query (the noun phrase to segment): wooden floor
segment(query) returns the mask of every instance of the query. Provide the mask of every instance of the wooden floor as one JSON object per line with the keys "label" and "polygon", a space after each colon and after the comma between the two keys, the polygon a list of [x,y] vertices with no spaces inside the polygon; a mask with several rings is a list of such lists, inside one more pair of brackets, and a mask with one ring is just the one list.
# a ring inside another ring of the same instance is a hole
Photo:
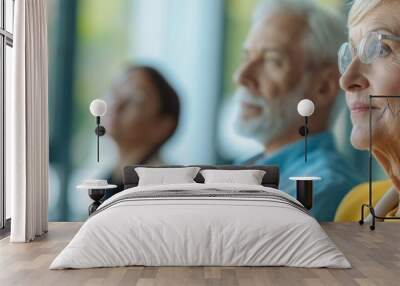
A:
{"label": "wooden floor", "polygon": [[367,226],[360,226],[356,223],[340,224],[324,224],[323,227],[344,253],[352,264],[353,268],[348,270],[332,269],[311,269],[280,267],[133,267],[90,269],[84,270],[48,270],[49,264],[68,242],[80,227],[82,223],[50,223],[49,233],[43,237],[29,244],[10,244],[7,237],[0,241],[0,286],[35,285],[71,286],[80,285],[138,285],[143,286],[164,285],[168,286],[191,285],[224,285],[228,286],[241,285],[245,286],[278,285],[380,285],[385,286],[400,285],[400,223],[380,223],[374,232],[370,231]]}

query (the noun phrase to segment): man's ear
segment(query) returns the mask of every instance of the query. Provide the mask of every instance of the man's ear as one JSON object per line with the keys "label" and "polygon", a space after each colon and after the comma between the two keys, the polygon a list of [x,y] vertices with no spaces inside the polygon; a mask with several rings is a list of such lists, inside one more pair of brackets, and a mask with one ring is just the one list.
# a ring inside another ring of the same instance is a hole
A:
{"label": "man's ear", "polygon": [[324,107],[326,106],[330,106],[334,103],[337,96],[339,92],[339,81],[340,75],[337,66],[333,64],[329,64],[331,65],[326,65],[320,68],[317,73],[315,82],[314,91],[315,96],[314,100],[318,102],[318,106]]}

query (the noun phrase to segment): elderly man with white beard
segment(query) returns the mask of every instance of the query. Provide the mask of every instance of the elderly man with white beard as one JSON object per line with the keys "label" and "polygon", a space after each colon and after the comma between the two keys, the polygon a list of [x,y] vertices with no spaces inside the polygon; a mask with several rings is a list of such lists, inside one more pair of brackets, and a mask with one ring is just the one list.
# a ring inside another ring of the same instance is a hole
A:
{"label": "elderly man with white beard", "polygon": [[[239,134],[256,139],[265,146],[264,152],[240,164],[279,165],[281,173],[280,189],[296,197],[296,184],[288,179],[292,176],[319,176],[323,179],[314,185],[314,204],[311,212],[319,221],[332,221],[337,207],[342,199],[350,189],[361,181],[351,162],[345,160],[336,149],[333,134],[329,131],[332,110],[339,92],[339,73],[337,65],[337,52],[341,44],[345,39],[345,19],[334,12],[305,0],[269,0],[262,4],[256,11],[253,24],[243,48],[244,55],[242,63],[233,77],[238,86],[237,95],[241,109],[235,123],[235,128]],[[308,159],[306,164],[304,158],[304,141],[298,131],[305,121],[297,112],[297,103],[304,98],[312,100],[316,108],[310,123],[310,135],[308,139]]]}

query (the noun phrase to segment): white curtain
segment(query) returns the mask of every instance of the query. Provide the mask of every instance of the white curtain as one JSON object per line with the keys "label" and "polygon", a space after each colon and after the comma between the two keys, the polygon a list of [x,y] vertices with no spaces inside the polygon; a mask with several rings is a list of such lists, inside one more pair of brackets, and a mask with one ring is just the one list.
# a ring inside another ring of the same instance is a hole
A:
{"label": "white curtain", "polygon": [[9,168],[7,187],[11,188],[12,197],[11,226],[11,233],[10,242],[28,242],[48,231],[48,225],[47,213],[48,209],[48,80],[47,37],[45,0],[15,0],[14,48],[13,93],[7,104],[9,108],[6,112],[7,131],[6,136],[6,163]]}

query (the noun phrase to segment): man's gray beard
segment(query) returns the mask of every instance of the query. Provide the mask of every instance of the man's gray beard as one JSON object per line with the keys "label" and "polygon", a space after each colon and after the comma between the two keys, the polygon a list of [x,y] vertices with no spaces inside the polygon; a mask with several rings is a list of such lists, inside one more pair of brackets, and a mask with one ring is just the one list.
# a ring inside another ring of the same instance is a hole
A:
{"label": "man's gray beard", "polygon": [[[254,139],[263,145],[267,145],[272,141],[282,135],[287,129],[298,121],[297,105],[299,101],[303,99],[305,94],[305,84],[306,80],[303,80],[292,92],[278,99],[272,104],[268,104],[263,97],[253,95],[248,89],[242,87],[237,90],[235,94],[236,99],[239,105],[239,113],[238,111],[234,124],[235,131],[240,135]],[[250,104],[255,105],[261,108],[262,112],[259,116],[248,119],[243,118],[242,102],[246,102]]]}

